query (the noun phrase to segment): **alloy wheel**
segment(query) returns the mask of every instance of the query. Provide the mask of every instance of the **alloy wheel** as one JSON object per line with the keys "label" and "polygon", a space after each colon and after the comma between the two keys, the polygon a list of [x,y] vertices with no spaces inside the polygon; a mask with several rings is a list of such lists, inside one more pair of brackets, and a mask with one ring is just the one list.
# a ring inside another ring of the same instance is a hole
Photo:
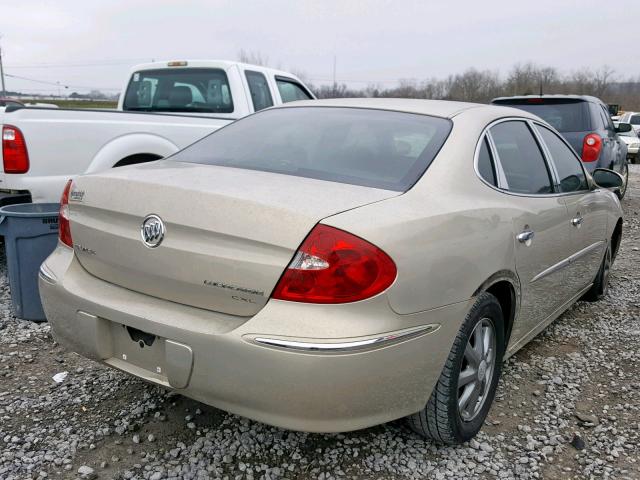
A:
{"label": "alloy wheel", "polygon": [[488,318],[484,318],[476,324],[467,342],[458,379],[458,410],[462,420],[468,422],[473,420],[482,409],[490,392],[496,361],[496,335],[494,323]]}

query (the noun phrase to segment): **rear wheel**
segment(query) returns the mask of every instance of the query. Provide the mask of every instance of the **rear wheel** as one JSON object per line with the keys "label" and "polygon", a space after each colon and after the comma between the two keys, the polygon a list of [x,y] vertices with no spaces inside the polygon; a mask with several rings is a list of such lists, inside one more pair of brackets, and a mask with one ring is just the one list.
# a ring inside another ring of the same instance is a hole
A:
{"label": "rear wheel", "polygon": [[482,426],[492,404],[499,379],[504,348],[504,325],[503,314],[498,300],[492,294],[482,293],[477,298],[458,333],[439,379],[424,409],[408,418],[409,425],[416,432],[426,437],[442,443],[451,444],[463,443],[475,436]]}
{"label": "rear wheel", "polygon": [[583,299],[587,301],[597,301],[603,298],[608,293],[609,276],[612,260],[611,246],[608,245],[601,265],[597,275],[591,288],[584,294]]}

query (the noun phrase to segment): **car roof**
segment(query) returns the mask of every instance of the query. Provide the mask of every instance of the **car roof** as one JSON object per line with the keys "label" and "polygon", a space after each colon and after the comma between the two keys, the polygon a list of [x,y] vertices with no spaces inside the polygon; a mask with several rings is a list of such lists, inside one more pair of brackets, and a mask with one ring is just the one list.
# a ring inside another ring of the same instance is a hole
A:
{"label": "car roof", "polygon": [[530,95],[508,96],[498,97],[493,99],[492,102],[498,101],[513,100],[540,99],[556,99],[560,100],[563,99],[580,100],[595,103],[603,104],[602,100],[596,97],[587,95],[563,94],[544,94],[542,95]]}
{"label": "car roof", "polygon": [[[245,69],[251,69],[291,78],[299,81],[299,79],[292,73],[268,67],[250,64],[237,61],[228,60],[204,59],[183,59],[179,60],[169,60],[157,61],[135,65],[131,70],[132,73],[137,71],[155,69],[182,68],[215,68],[228,69],[234,66],[239,66]],[[169,68],[168,63],[179,63],[185,62],[187,65],[176,65]]]}
{"label": "car roof", "polygon": [[513,116],[538,119],[538,117],[525,111],[515,108],[473,103],[442,100],[410,99],[398,98],[340,98],[336,99],[310,100],[290,102],[274,108],[309,107],[341,107],[384,110],[427,115],[445,118],[451,118],[463,113],[482,110],[485,114],[489,110],[493,112],[496,117]]}

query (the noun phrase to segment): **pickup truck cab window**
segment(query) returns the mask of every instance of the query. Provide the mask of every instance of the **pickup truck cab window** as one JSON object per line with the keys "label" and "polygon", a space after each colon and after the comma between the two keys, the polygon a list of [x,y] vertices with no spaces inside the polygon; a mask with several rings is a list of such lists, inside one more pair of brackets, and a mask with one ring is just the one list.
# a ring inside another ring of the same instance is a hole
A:
{"label": "pickup truck cab window", "polygon": [[309,100],[314,98],[299,84],[294,80],[283,77],[276,77],[276,83],[283,103],[301,100]]}
{"label": "pickup truck cab window", "polygon": [[234,109],[228,78],[224,70],[213,68],[176,68],[174,69],[142,70],[133,74],[126,91],[123,109],[131,111],[195,112],[200,113],[232,113]]}
{"label": "pickup truck cab window", "polygon": [[245,75],[249,88],[254,108],[254,111],[258,111],[268,107],[273,106],[273,101],[267,80],[264,74],[254,71],[246,70]]}

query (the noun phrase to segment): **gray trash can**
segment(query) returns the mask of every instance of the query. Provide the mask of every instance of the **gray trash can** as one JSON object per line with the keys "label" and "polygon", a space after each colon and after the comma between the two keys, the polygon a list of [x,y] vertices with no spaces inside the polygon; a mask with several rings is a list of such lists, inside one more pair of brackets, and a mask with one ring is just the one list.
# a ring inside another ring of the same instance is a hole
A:
{"label": "gray trash can", "polygon": [[40,300],[38,288],[38,273],[40,265],[50,255],[57,245],[58,231],[58,218],[59,204],[51,203],[43,203],[39,204],[25,203],[0,207],[0,235],[4,236],[6,259],[14,314],[19,318],[37,321],[42,321],[46,320]]}

